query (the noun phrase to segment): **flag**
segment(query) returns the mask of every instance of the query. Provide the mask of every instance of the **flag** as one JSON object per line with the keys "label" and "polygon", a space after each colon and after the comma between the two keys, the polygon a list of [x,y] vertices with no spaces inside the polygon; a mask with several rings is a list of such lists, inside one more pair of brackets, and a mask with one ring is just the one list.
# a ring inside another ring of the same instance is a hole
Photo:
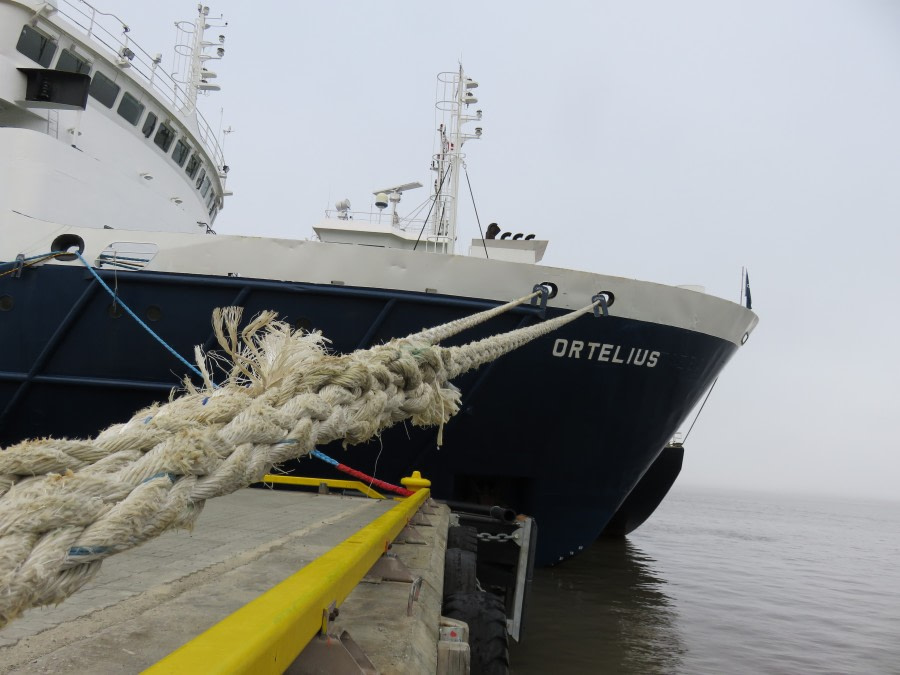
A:
{"label": "flag", "polygon": [[752,309],[751,296],[749,281],[749,275],[748,271],[745,275],[745,287],[744,292],[746,304],[747,309]]}

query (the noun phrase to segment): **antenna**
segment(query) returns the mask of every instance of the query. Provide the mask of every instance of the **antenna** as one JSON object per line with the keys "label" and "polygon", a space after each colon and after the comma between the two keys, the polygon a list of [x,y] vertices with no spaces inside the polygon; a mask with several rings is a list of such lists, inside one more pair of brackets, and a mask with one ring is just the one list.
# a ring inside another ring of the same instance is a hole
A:
{"label": "antenna", "polygon": [[397,213],[397,205],[401,199],[402,193],[408,190],[421,188],[422,184],[416,181],[396,186],[374,191],[373,193],[376,199],[375,205],[381,213],[390,201],[392,205],[392,224],[396,226],[399,225],[399,217]]}
{"label": "antenna", "polygon": [[217,18],[209,18],[209,6],[197,5],[198,15],[193,23],[182,21],[176,23],[179,34],[179,42],[176,46],[176,63],[180,60],[186,60],[185,68],[186,72],[177,80],[186,86],[186,99],[182,108],[183,112],[190,113],[196,109],[197,96],[201,92],[220,91],[221,85],[209,82],[218,75],[207,67],[207,61],[220,60],[225,56],[225,36],[220,34],[217,41],[204,40],[204,34],[207,29],[214,27],[222,28],[228,25],[221,16]]}
{"label": "antenna", "polygon": [[460,171],[466,157],[461,148],[466,141],[481,138],[484,129],[479,124],[472,133],[463,132],[463,126],[470,122],[480,122],[484,112],[480,109],[475,110],[473,115],[469,111],[469,106],[479,102],[472,90],[477,89],[480,83],[466,76],[461,64],[458,71],[438,74],[439,98],[436,107],[443,115],[443,121],[438,128],[440,151],[433,157],[432,168],[439,176],[448,178],[447,187],[442,189],[442,183],[435,182],[434,204],[431,229],[438,245],[443,245],[445,250],[453,251],[457,237],[457,213]]}

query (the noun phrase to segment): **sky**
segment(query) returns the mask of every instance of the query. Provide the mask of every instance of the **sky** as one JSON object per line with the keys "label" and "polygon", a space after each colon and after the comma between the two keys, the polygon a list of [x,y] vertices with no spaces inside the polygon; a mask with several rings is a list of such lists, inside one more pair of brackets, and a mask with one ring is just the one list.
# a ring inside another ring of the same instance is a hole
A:
{"label": "sky", "polygon": [[[481,220],[551,239],[543,264],[672,284],[699,284],[717,296],[738,301],[742,267],[748,268],[758,328],[724,371],[687,442],[681,485],[900,500],[900,371],[897,346],[900,316],[900,3],[874,0],[558,2],[506,1],[441,4],[418,1],[265,3],[227,1],[211,5],[211,16],[225,15],[226,57],[213,65],[223,90],[204,99],[200,107],[214,128],[231,128],[224,142],[231,196],[215,225],[217,232],[305,239],[335,200],[349,197],[355,209],[370,209],[375,188],[418,180],[427,186],[434,143],[436,74],[463,66],[477,82],[484,137],[466,145],[468,171]],[[133,39],[171,64],[175,19],[194,19],[195,4],[182,0],[96,2],[129,22]],[[460,199],[461,242],[478,235],[472,208]],[[401,211],[427,198],[425,187],[401,201]]]}

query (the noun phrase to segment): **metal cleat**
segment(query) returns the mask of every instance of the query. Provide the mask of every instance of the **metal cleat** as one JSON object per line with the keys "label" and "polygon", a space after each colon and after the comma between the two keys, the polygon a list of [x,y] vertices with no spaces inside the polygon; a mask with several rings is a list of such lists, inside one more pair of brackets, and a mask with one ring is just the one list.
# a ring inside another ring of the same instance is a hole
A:
{"label": "metal cleat", "polygon": [[540,294],[537,296],[532,298],[530,302],[531,306],[538,306],[542,313],[545,314],[547,302],[551,296],[551,292],[547,285],[541,284],[537,284],[533,287],[532,291]]}
{"label": "metal cleat", "polygon": [[411,583],[415,580],[408,567],[392,553],[385,553],[375,563],[363,578],[363,581],[371,583],[378,583],[382,581],[390,581]]}
{"label": "metal cleat", "polygon": [[[608,296],[603,293],[599,293],[591,298],[592,303],[595,303],[594,308],[594,317],[601,317],[601,309],[602,311],[602,316],[606,317],[609,316],[608,303]],[[599,307],[596,305],[599,304]]]}
{"label": "metal cleat", "polygon": [[347,631],[342,631],[339,635],[327,634],[320,634],[314,637],[285,672],[296,675],[311,675],[315,673],[327,673],[337,675],[377,675],[378,670],[355,641],[350,636]]}
{"label": "metal cleat", "polygon": [[393,542],[395,544],[406,544],[425,545],[428,543],[416,529],[411,525],[407,525]]}
{"label": "metal cleat", "polygon": [[414,525],[428,527],[433,527],[431,522],[425,515],[418,511],[412,517],[409,522],[409,525]]}

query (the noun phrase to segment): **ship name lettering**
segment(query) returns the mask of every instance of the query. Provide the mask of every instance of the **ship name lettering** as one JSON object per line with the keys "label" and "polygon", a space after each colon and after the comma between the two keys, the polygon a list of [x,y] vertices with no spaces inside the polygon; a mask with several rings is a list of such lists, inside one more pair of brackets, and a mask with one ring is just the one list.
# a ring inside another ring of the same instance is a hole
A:
{"label": "ship name lettering", "polygon": [[660,351],[638,348],[606,343],[589,342],[559,338],[553,344],[552,353],[553,357],[576,359],[592,360],[616,364],[622,364],[652,368],[656,366],[661,355]]}

